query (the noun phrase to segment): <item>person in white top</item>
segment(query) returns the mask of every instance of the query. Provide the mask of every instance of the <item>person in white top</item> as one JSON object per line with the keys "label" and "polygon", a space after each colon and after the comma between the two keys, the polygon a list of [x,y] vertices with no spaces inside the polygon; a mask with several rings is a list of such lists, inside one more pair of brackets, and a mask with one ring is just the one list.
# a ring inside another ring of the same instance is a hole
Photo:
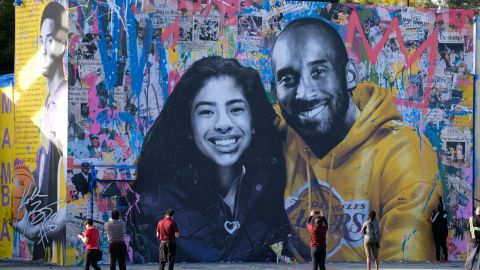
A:
{"label": "person in white top", "polygon": [[380,240],[379,233],[379,225],[376,219],[376,211],[371,210],[368,216],[368,220],[363,224],[361,232],[365,235],[364,241],[364,245],[366,254],[367,264],[367,269],[370,270],[370,265],[371,257],[373,257],[375,261],[375,266],[376,270],[380,269],[379,268],[379,261],[378,257],[380,245],[379,247]]}

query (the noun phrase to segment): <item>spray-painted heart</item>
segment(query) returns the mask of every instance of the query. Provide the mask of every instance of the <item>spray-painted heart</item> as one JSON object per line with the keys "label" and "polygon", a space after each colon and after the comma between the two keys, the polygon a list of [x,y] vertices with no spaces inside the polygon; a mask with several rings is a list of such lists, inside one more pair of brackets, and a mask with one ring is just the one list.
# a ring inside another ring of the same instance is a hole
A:
{"label": "spray-painted heart", "polygon": [[225,230],[230,234],[233,234],[236,230],[240,228],[240,223],[237,221],[225,221],[224,226]]}

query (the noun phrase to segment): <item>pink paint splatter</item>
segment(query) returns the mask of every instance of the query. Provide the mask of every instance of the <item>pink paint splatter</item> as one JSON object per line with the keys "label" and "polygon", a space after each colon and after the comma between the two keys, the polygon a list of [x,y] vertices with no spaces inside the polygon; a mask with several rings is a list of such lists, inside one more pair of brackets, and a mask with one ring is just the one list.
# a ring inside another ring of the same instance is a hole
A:
{"label": "pink paint splatter", "polygon": [[169,77],[168,86],[168,94],[170,95],[173,91],[174,88],[180,79],[180,73],[176,70],[172,70],[169,74],[168,79]]}
{"label": "pink paint splatter", "polygon": [[180,35],[180,16],[177,16],[175,22],[166,27],[162,33],[162,43],[164,43],[171,37],[172,37],[172,41],[171,45],[172,49],[178,43]]}
{"label": "pink paint splatter", "polygon": [[97,98],[96,84],[98,76],[93,72],[84,77],[84,81],[88,84],[89,88],[88,92],[89,114],[89,119],[92,121],[89,128],[89,133],[92,134],[97,134],[99,133],[101,129],[101,124],[96,121],[97,117],[100,112],[99,107],[98,109],[100,102],[98,96]]}
{"label": "pink paint splatter", "polygon": [[96,19],[98,14],[98,10],[95,10],[93,14],[93,18],[96,18],[93,20],[92,31],[93,33],[98,34],[100,33],[98,24],[98,20]]}

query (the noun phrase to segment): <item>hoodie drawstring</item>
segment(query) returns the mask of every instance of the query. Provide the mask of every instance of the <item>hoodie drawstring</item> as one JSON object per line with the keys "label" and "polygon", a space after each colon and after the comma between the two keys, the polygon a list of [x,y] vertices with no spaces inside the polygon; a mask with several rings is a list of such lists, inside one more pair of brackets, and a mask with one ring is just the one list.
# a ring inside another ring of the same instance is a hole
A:
{"label": "hoodie drawstring", "polygon": [[305,145],[304,150],[306,153],[306,169],[308,185],[308,209],[311,210],[312,203],[311,198],[311,179],[310,170],[309,153],[309,147]]}
{"label": "hoodie drawstring", "polygon": [[[329,169],[327,173],[327,181],[329,185],[329,200],[328,205],[327,220],[327,224],[330,224],[331,217],[332,199],[332,185],[331,181],[333,177],[332,175],[333,173],[333,168],[336,156],[333,152],[331,155],[330,165]],[[328,239],[328,234],[329,230],[327,230],[326,239]]]}

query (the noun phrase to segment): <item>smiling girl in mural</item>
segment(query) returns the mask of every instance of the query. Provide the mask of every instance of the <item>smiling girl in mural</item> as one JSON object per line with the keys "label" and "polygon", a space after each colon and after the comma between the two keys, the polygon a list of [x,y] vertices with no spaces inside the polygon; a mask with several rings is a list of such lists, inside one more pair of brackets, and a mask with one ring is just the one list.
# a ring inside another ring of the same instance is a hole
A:
{"label": "smiling girl in mural", "polygon": [[176,210],[175,218],[182,234],[177,242],[177,261],[242,261],[265,260],[271,243],[282,241],[288,233],[288,222],[283,208],[284,166],[281,156],[281,138],[273,126],[276,116],[266,96],[258,72],[251,68],[241,66],[237,61],[214,56],[201,59],[193,64],[182,77],[146,138],[138,165],[138,178],[134,187],[141,197],[140,214],[135,217],[137,252],[147,261],[156,261],[158,246],[154,231],[157,222],[168,207]]}

